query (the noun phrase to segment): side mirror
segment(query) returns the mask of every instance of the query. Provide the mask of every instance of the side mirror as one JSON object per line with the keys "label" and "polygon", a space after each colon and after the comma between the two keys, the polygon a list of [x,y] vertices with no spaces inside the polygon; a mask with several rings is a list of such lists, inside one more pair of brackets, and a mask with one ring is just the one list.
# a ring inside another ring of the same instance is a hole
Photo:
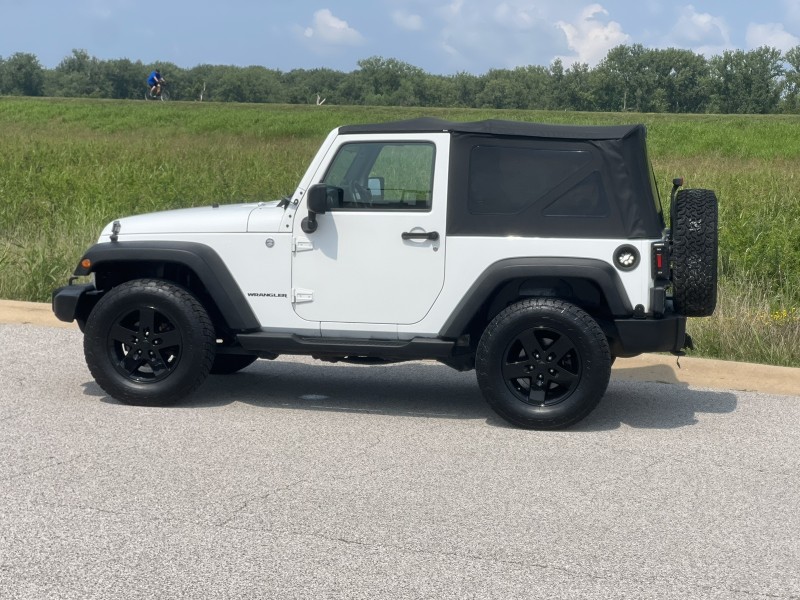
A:
{"label": "side mirror", "polygon": [[312,233],[317,230],[318,224],[316,218],[316,214],[325,214],[328,209],[342,206],[344,193],[343,189],[337,187],[324,184],[315,184],[309,188],[307,200],[308,214],[301,222],[301,229],[306,233]]}

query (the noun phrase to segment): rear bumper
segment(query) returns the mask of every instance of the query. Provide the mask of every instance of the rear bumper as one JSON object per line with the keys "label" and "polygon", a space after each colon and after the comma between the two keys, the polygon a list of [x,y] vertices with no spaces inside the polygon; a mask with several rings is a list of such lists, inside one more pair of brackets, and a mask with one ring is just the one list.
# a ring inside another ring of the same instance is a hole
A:
{"label": "rear bumper", "polygon": [[686,326],[686,317],[680,315],[668,314],[661,318],[635,319],[619,319],[614,321],[616,333],[609,336],[611,351],[614,356],[625,357],[635,356],[647,352],[668,352],[679,353],[687,345]]}

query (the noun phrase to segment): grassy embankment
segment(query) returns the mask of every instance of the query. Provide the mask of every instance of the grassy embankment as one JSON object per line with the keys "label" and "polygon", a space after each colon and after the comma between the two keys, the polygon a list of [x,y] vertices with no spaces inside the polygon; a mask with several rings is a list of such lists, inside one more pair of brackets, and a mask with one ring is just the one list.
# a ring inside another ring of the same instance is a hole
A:
{"label": "grassy embankment", "polygon": [[0,298],[47,301],[51,290],[66,281],[82,251],[95,241],[102,225],[119,216],[201,204],[272,199],[290,193],[325,134],[337,125],[430,115],[459,120],[502,118],[547,122],[611,124],[641,122],[648,125],[650,150],[666,211],[672,176],[685,176],[688,186],[715,188],[720,200],[720,295],[717,313],[710,319],[691,319],[689,329],[702,356],[800,367],[800,131],[800,118],[788,116],[695,116],[508,111],[252,105],[0,98]]}

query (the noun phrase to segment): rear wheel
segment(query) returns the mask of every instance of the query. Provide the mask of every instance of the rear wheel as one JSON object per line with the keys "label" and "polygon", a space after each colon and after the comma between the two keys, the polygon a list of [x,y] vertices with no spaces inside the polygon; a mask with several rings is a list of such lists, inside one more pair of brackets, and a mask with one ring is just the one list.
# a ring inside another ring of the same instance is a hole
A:
{"label": "rear wheel", "polygon": [[689,317],[697,317],[710,316],[714,312],[717,296],[718,204],[716,196],[712,190],[694,189],[678,190],[672,212],[674,220],[672,224],[672,268],[673,298],[676,312]]}
{"label": "rear wheel", "polygon": [[139,405],[164,405],[173,403],[195,390],[205,379],[213,363],[216,339],[213,326],[205,309],[190,292],[167,281],[143,279],[126,282],[114,288],[102,297],[90,314],[85,326],[84,349],[87,364],[93,376],[102,389],[121,402]]}
{"label": "rear wheel", "polygon": [[604,394],[610,377],[611,357],[606,337],[594,319],[577,306],[557,299],[526,299],[510,306],[497,315],[487,327],[480,340],[476,357],[476,368],[479,385],[487,402],[501,417],[518,426],[533,429],[554,429],[566,427],[578,422],[593,410]]}

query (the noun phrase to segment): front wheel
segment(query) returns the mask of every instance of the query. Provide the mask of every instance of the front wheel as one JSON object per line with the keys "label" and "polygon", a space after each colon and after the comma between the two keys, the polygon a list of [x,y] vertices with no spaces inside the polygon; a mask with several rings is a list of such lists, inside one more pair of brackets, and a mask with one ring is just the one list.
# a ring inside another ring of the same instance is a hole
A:
{"label": "front wheel", "polygon": [[213,326],[205,309],[190,292],[167,281],[150,279],[128,281],[116,287],[103,296],[89,315],[84,332],[84,352],[89,370],[102,389],[115,399],[128,404],[156,406],[171,404],[195,390],[207,377],[214,360],[216,338]]}
{"label": "front wheel", "polygon": [[606,336],[593,318],[577,306],[558,299],[539,298],[522,300],[506,308],[491,321],[481,337],[476,354],[476,367],[478,382],[485,398],[493,410],[510,423],[527,429],[555,429],[567,427],[580,421],[594,409],[604,394],[610,378],[611,356]]}

